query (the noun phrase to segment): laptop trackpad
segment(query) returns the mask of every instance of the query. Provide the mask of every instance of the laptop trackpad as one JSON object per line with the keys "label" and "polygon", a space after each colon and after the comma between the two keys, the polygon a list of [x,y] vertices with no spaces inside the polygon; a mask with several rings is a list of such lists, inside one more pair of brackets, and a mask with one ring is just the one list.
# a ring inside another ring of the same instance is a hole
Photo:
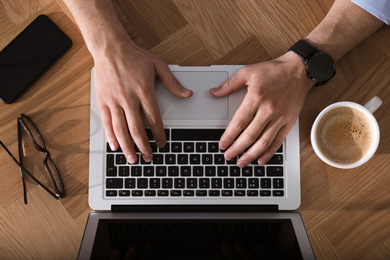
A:
{"label": "laptop trackpad", "polygon": [[157,83],[161,89],[160,110],[163,119],[229,119],[229,97],[216,98],[209,93],[209,89],[219,86],[228,79],[228,72],[214,71],[205,72],[199,71],[184,71],[177,72],[173,71],[173,73],[183,86],[193,91],[193,97],[186,99],[181,99],[174,96],[159,83]]}

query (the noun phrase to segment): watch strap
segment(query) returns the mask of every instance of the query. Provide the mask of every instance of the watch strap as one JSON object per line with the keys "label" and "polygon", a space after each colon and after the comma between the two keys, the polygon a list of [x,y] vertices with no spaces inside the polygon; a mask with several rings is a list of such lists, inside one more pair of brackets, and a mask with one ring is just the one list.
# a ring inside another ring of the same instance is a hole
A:
{"label": "watch strap", "polygon": [[306,41],[302,39],[298,40],[293,46],[290,47],[289,51],[292,51],[299,55],[299,56],[305,60],[312,56],[313,55],[317,52],[319,52],[319,50]]}

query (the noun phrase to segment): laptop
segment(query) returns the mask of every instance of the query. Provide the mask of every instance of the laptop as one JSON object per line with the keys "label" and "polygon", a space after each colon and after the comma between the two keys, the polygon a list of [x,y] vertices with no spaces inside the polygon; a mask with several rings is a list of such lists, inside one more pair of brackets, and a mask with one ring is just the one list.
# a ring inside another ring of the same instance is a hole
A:
{"label": "laptop", "polygon": [[114,207],[119,208],[154,206],[187,206],[218,207],[235,205],[283,210],[294,210],[300,206],[300,164],[299,127],[297,121],[281,147],[266,166],[261,166],[254,162],[242,169],[236,166],[237,159],[226,161],[218,147],[219,139],[246,94],[245,88],[226,97],[218,98],[209,95],[209,89],[220,85],[237,72],[243,66],[231,65],[217,65],[205,67],[193,67],[170,65],[170,69],[183,86],[194,91],[190,99],[180,99],[173,96],[157,81],[155,90],[167,137],[167,146],[163,149],[157,149],[149,129],[148,134],[155,153],[151,164],[144,163],[140,155],[137,165],[129,165],[121,151],[111,151],[106,140],[96,99],[95,89],[92,74],[91,91],[89,193],[89,204],[93,210],[110,210]]}
{"label": "laptop", "polygon": [[94,211],[89,214],[78,258],[83,259],[96,259],[119,258],[137,252],[138,256],[152,259],[229,259],[233,256],[246,259],[245,255],[256,259],[260,256],[281,259],[315,259],[301,216],[298,212],[292,212],[300,206],[299,130],[297,121],[279,150],[265,167],[253,162],[242,170],[236,166],[236,159],[226,162],[217,142],[246,94],[245,88],[224,98],[211,97],[209,89],[220,85],[238,71],[243,66],[233,65],[216,65],[205,67],[183,67],[170,64],[170,69],[183,86],[194,91],[192,98],[183,100],[174,97],[157,82],[155,88],[157,98],[167,137],[167,145],[163,150],[155,146],[151,132],[147,131],[154,154],[151,164],[144,162],[140,156],[137,164],[129,165],[120,151],[111,151],[106,141],[97,104],[92,69],[91,94],[89,196],[89,205]]}

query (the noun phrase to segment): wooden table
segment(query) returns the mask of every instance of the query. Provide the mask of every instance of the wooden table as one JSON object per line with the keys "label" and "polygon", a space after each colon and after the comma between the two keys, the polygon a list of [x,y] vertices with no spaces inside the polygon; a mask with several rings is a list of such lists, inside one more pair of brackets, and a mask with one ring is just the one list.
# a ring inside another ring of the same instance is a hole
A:
{"label": "wooden table", "polygon": [[[390,259],[390,173],[390,125],[387,114],[390,108],[390,27],[382,27],[379,31],[352,50],[337,65],[337,75],[326,86],[312,89],[300,117],[300,127],[302,203],[298,210],[302,215],[315,252],[318,259]],[[28,181],[27,186],[29,204],[24,206],[19,169],[4,151],[0,150],[0,259],[76,259],[87,216],[90,211],[88,204],[88,159],[89,137],[90,70],[93,66],[93,61],[76,26],[63,10],[60,4],[53,0],[1,0],[0,5],[0,50],[39,14],[48,14],[73,40],[73,47],[25,93],[12,105],[0,104],[0,139],[17,155],[16,117],[23,113],[28,114],[39,127],[64,180],[68,196],[59,200],[54,199],[35,183]],[[227,1],[156,1],[117,0],[118,12],[126,28],[136,43],[172,64],[189,65],[234,64],[249,64],[271,59],[283,54],[296,40],[305,36],[321,21],[332,4],[332,0],[306,1],[302,0],[256,1],[233,0]],[[350,100],[363,104],[376,94],[385,102],[375,114],[382,133],[379,149],[373,159],[363,166],[352,170],[338,170],[322,163],[314,153],[310,144],[309,132],[316,115],[325,107],[331,103],[344,100]],[[39,156],[28,150],[26,165],[36,176],[44,173]]]}

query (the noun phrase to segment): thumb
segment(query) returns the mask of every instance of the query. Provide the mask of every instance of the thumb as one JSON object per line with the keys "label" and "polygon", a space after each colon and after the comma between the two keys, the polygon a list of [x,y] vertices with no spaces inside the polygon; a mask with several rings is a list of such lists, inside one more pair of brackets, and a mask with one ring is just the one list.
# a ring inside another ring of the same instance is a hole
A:
{"label": "thumb", "polygon": [[229,95],[238,90],[242,88],[246,85],[246,80],[240,69],[240,71],[235,74],[218,87],[210,89],[209,91],[211,95],[218,97],[223,97]]}
{"label": "thumb", "polygon": [[173,95],[176,97],[181,98],[188,98],[192,96],[193,92],[190,90],[182,86],[182,84],[178,81],[169,68],[166,63],[164,63],[156,65],[156,70],[157,76],[160,81],[165,88]]}

